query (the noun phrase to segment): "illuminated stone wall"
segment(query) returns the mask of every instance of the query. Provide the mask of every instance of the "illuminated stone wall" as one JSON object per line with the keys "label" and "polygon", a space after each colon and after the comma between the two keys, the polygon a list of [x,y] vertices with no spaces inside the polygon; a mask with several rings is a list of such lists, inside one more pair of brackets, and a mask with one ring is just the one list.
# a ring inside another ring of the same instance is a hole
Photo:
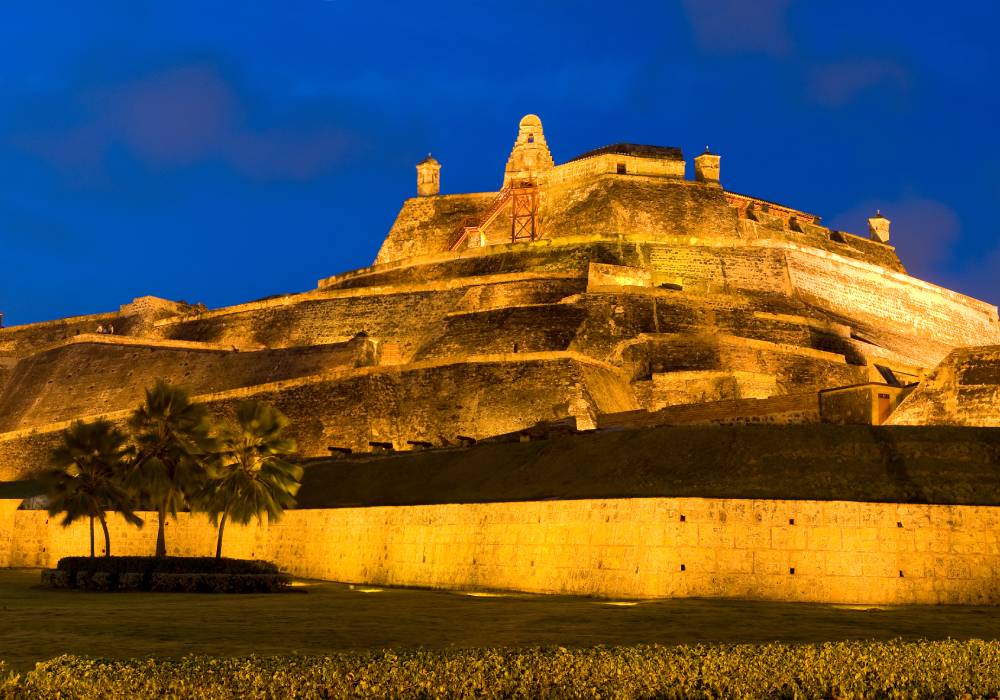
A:
{"label": "illuminated stone wall", "polygon": [[0,387],[0,433],[69,420],[95,413],[95,406],[103,413],[133,408],[143,400],[145,390],[159,379],[164,379],[197,395],[319,373],[337,368],[371,364],[374,360],[370,351],[366,355],[363,341],[295,348],[245,352],[213,345],[174,342],[140,341],[122,336],[80,335],[50,349],[21,359],[13,370],[6,388]]}
{"label": "illuminated stone wall", "polygon": [[[461,362],[427,361],[398,366],[347,369],[195,396],[193,400],[207,404],[212,412],[223,415],[231,413],[237,401],[249,398],[271,402],[291,420],[290,432],[302,456],[329,456],[329,446],[348,447],[358,451],[370,451],[369,441],[393,443],[397,449],[410,449],[410,439],[441,445],[455,442],[457,434],[480,438],[522,430],[537,423],[574,417],[581,428],[595,427],[597,415],[638,408],[626,378],[613,367],[571,352],[528,353],[469,356]],[[0,481],[26,478],[43,467],[51,449],[60,443],[58,432],[68,426],[69,420],[0,434]],[[129,410],[101,414],[120,424],[126,420]]]}
{"label": "illuminated stone wall", "polygon": [[[225,552],[228,556],[270,559],[297,576],[355,583],[465,589],[496,589],[630,598],[699,596],[868,604],[1000,604],[1000,508],[839,502],[650,498],[332,509],[292,511],[272,526],[226,527]],[[8,501],[0,504],[0,566],[51,566],[62,556],[87,554],[88,533],[85,521],[65,530],[41,511],[12,511]],[[178,555],[212,555],[215,533],[202,515],[182,515],[167,526],[168,551]],[[141,531],[112,518],[112,552],[118,554],[150,554],[155,547],[155,515],[146,513],[147,524]]]}
{"label": "illuminated stone wall", "polygon": [[1000,345],[956,349],[950,353],[941,363],[900,405],[887,422],[892,425],[963,425],[989,427],[1000,427]]}

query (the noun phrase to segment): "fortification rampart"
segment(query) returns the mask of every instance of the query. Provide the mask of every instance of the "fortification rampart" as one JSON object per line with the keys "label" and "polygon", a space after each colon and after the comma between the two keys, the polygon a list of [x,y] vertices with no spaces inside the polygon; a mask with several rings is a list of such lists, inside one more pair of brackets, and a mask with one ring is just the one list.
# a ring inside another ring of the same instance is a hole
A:
{"label": "fortification rampart", "polygon": [[[490,589],[632,598],[698,596],[863,604],[1000,604],[1000,508],[839,502],[665,498],[650,498],[358,508],[289,511],[278,523],[226,528],[225,552],[228,556],[268,559],[297,576],[362,584],[467,589]],[[62,556],[84,554],[89,537],[86,522],[64,529],[42,511],[13,511],[16,502],[0,502],[0,566],[51,566]],[[167,544],[172,554],[208,556],[213,552],[215,532],[203,516],[182,514],[167,525]],[[156,534],[155,514],[147,513],[143,530],[126,525],[117,515],[109,521],[114,554],[152,553]]]}
{"label": "fortification rampart", "polygon": [[598,427],[602,429],[633,429],[669,425],[745,425],[768,424],[781,425],[819,423],[821,418],[817,394],[810,393],[756,398],[738,398],[714,401],[703,397],[700,402],[667,406],[657,410],[627,412],[598,416]]}
{"label": "fortification rampart", "polygon": [[[416,362],[402,367],[386,366],[345,369],[194,396],[194,400],[208,404],[215,413],[229,414],[238,400],[251,398],[272,402],[291,419],[291,432],[303,456],[326,456],[330,445],[368,451],[370,441],[393,443],[398,449],[407,449],[409,439],[444,444],[455,441],[456,435],[483,437],[519,431],[540,422],[574,417],[582,428],[594,427],[598,414],[638,408],[625,376],[616,368],[571,351],[472,356],[459,363],[451,359]],[[38,470],[70,421],[60,421],[0,434],[0,481],[21,478]],[[100,416],[121,424],[130,411],[94,411],[100,404],[92,404],[71,415],[76,419]]]}
{"label": "fortification rampart", "polygon": [[960,425],[990,427],[1000,427],[1000,345],[963,348],[952,351],[941,363],[894,411],[888,422],[893,425]]}
{"label": "fortification rampart", "polygon": [[589,178],[607,174],[660,177],[683,178],[685,174],[685,164],[684,159],[650,158],[624,153],[604,153],[580,158],[556,166],[540,175],[539,179],[546,185],[552,186],[565,184],[584,178]]}
{"label": "fortification rampart", "polygon": [[373,354],[362,341],[288,349],[241,352],[206,344],[172,341],[149,341],[113,336],[87,336],[81,335],[18,361],[0,395],[0,433],[81,417],[96,412],[113,412],[138,405],[147,389],[158,379],[164,379],[197,395],[254,385],[287,378],[315,374],[333,369],[374,363]]}

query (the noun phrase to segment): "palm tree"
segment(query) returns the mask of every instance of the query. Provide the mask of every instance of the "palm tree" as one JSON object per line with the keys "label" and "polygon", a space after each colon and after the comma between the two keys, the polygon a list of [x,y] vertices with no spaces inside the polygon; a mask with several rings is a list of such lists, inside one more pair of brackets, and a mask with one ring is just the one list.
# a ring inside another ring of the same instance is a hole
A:
{"label": "palm tree", "polygon": [[50,468],[42,474],[42,481],[46,484],[49,503],[48,511],[51,516],[63,513],[62,526],[66,527],[79,518],[88,517],[90,526],[90,556],[95,557],[94,518],[98,519],[102,527],[105,541],[105,556],[110,556],[110,537],[106,519],[106,510],[118,511],[129,522],[141,527],[144,522],[134,513],[131,495],[122,483],[127,463],[126,435],[107,420],[97,420],[89,423],[75,422],[62,432],[62,444],[52,452]]}
{"label": "palm tree", "polygon": [[213,444],[210,438],[211,421],[204,405],[192,403],[184,390],[170,385],[161,379],[153,387],[146,390],[146,401],[136,409],[129,422],[136,451],[129,482],[145,502],[157,510],[158,518],[156,557],[166,557],[165,521],[168,514],[176,518],[177,511],[189,506],[191,498],[202,488],[208,472],[208,466]]}
{"label": "palm tree", "polygon": [[268,403],[256,401],[243,401],[236,406],[236,423],[229,423],[220,430],[215,477],[208,485],[203,506],[218,529],[216,557],[221,559],[223,536],[227,519],[245,526],[255,517],[259,523],[265,513],[271,521],[279,519],[285,508],[294,506],[303,471],[301,467],[290,462],[285,458],[296,451],[296,443],[282,434],[289,421],[285,415]]}

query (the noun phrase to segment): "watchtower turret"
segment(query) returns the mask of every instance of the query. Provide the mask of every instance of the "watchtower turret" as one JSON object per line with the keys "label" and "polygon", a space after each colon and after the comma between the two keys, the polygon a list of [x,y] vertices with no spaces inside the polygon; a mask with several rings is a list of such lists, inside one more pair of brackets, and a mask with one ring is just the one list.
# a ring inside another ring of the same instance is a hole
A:
{"label": "watchtower turret", "polygon": [[440,191],[440,178],[441,164],[428,153],[428,156],[416,166],[417,172],[417,190],[418,196],[431,196],[438,195]]}
{"label": "watchtower turret", "polygon": [[696,180],[704,182],[714,183],[718,184],[720,180],[720,163],[721,157],[717,154],[712,153],[706,145],[705,152],[698,156],[694,159]]}
{"label": "watchtower turret", "polygon": [[545,139],[540,118],[536,115],[530,114],[522,118],[520,122],[518,135],[505,169],[504,186],[508,185],[511,181],[532,180],[539,173],[554,167],[554,162]]}
{"label": "watchtower turret", "polygon": [[868,219],[870,237],[874,240],[888,244],[890,236],[890,220],[881,215],[878,209],[876,215]]}

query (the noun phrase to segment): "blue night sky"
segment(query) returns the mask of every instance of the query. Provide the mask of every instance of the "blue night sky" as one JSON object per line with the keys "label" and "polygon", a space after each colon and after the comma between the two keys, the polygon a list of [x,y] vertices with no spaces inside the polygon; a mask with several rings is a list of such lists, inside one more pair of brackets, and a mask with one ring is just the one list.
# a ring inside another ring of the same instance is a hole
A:
{"label": "blue night sky", "polygon": [[1000,302],[1000,180],[998,4],[990,2],[834,2],[782,0],[698,0],[610,3],[589,1],[408,3],[314,0],[55,2],[4,0],[0,13],[0,301],[7,325],[109,310],[144,293],[218,306],[313,287],[320,277],[370,264],[403,199],[415,193],[415,163],[430,151],[443,163],[443,192],[496,190],[521,115],[539,113],[556,162],[616,140],[680,146],[688,159],[708,144],[721,155],[724,186],[819,214],[833,227],[864,234],[867,216],[878,206],[893,222],[893,241],[912,274],[995,303]]}

